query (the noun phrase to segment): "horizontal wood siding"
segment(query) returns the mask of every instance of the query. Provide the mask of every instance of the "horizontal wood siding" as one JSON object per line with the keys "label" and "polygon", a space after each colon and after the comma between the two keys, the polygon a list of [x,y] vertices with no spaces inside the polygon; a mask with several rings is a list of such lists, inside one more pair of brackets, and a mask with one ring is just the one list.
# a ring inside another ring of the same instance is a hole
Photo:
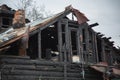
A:
{"label": "horizontal wood siding", "polygon": [[[5,57],[7,58],[0,57],[0,61],[1,65],[0,69],[1,73],[2,77],[1,75],[2,80],[82,80],[82,72],[81,74],[82,70],[81,69],[80,64],[71,63],[70,65],[70,63],[58,62],[47,61],[41,60],[32,60],[28,58],[21,58]],[[98,80],[97,77],[101,75],[98,74],[97,76],[96,73],[92,70],[90,70],[87,66],[85,69],[85,76],[86,80]],[[64,65],[66,65],[66,73],[64,73]],[[64,78],[65,76],[66,74],[66,78]]]}

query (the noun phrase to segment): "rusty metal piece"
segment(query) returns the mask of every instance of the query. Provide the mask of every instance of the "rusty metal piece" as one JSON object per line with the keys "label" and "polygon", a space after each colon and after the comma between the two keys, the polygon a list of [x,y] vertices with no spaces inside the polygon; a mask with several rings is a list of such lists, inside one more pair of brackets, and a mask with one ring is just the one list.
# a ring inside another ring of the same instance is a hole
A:
{"label": "rusty metal piece", "polygon": [[85,22],[89,21],[87,17],[82,13],[78,10],[76,9],[72,9],[73,13],[76,17],[79,24],[85,23]]}

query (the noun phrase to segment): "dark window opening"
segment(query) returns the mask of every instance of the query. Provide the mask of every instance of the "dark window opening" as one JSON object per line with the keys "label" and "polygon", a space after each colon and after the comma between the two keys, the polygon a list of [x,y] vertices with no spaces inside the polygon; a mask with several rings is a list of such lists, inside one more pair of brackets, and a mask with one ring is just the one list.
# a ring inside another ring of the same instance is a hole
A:
{"label": "dark window opening", "polygon": [[57,56],[59,54],[58,51],[58,33],[57,28],[55,23],[54,25],[52,25],[41,31],[41,48],[42,58],[45,59],[49,59],[47,60],[51,59],[56,60],[58,59]]}
{"label": "dark window opening", "polygon": [[72,48],[73,55],[77,55],[77,38],[76,40],[77,36],[77,32],[75,31],[71,31],[71,42],[72,46],[71,44]]}
{"label": "dark window opening", "polygon": [[28,42],[29,47],[27,51],[27,55],[32,59],[34,59],[38,58],[38,34],[35,34],[29,38],[29,44]]}
{"label": "dark window opening", "polygon": [[63,23],[61,27],[62,27],[62,44],[66,43],[65,42],[65,25]]}
{"label": "dark window opening", "polygon": [[2,27],[5,28],[9,28],[7,27],[11,26],[12,22],[13,21],[8,18],[2,18]]}
{"label": "dark window opening", "polygon": [[64,34],[65,30],[65,25],[63,23],[61,27],[62,27],[62,31]]}
{"label": "dark window opening", "polygon": [[83,39],[83,50],[86,51],[86,44],[84,43],[86,43],[85,39],[86,41],[85,34],[85,29],[82,29]]}

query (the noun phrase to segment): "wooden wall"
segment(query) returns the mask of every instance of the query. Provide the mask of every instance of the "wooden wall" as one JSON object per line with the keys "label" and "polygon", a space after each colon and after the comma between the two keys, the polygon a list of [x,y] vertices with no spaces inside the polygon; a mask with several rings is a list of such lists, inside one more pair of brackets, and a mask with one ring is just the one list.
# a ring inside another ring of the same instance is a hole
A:
{"label": "wooden wall", "polygon": [[[1,80],[83,80],[83,76],[82,71],[81,64],[73,64],[61,62],[44,61],[40,60],[32,60],[27,57],[15,57],[11,56],[13,57],[0,57],[0,68],[1,76]],[[91,69],[86,66],[84,69],[85,71],[85,80],[98,80],[102,80],[101,75],[101,74]],[[98,78],[99,76],[99,79]]]}

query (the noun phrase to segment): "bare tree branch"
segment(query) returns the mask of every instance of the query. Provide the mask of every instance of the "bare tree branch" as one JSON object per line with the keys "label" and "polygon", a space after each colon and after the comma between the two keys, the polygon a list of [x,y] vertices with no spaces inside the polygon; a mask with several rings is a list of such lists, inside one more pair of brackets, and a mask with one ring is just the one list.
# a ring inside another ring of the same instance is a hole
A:
{"label": "bare tree branch", "polygon": [[[19,9],[25,10],[25,14],[26,18],[27,18],[32,21],[33,21],[39,18],[42,19],[45,17],[49,16],[48,12],[46,10],[45,12],[45,6],[44,5],[40,6],[35,5],[37,4],[35,1],[31,0],[17,0],[19,1],[15,4],[14,4],[18,10]],[[50,10],[49,12],[50,13]],[[51,15],[52,14],[50,14],[50,15]]]}

